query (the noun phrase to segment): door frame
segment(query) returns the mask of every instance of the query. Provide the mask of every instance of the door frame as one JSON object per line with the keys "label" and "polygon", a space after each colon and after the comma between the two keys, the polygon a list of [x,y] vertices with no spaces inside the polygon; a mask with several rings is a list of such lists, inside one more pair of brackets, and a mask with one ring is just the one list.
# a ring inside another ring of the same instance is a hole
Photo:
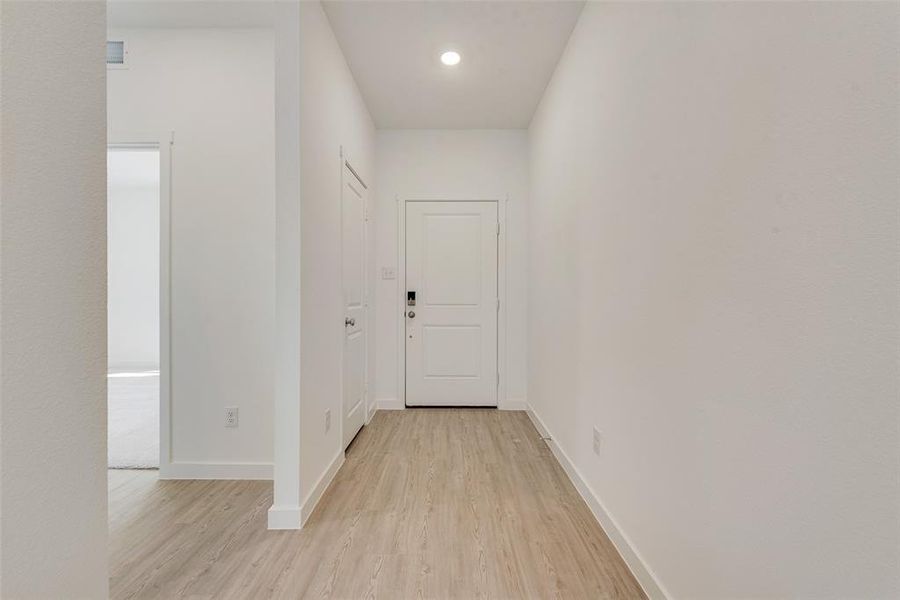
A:
{"label": "door frame", "polygon": [[160,156],[159,239],[159,358],[160,362],[159,397],[159,479],[168,479],[172,477],[171,427],[171,412],[172,390],[171,373],[172,369],[171,354],[171,219],[173,158],[175,138],[173,130],[159,134],[114,132],[107,133],[107,152],[111,149],[138,149],[157,150]]}
{"label": "door frame", "polygon": [[417,196],[406,198],[395,196],[398,209],[398,242],[397,283],[398,336],[397,361],[398,409],[407,409],[406,396],[406,210],[409,203],[416,202],[491,202],[496,203],[499,229],[497,244],[497,274],[499,307],[497,321],[497,366],[498,372],[497,409],[506,409],[507,391],[507,252],[507,205],[509,198],[508,193],[503,199],[493,198],[450,198],[442,196],[430,197]]}
{"label": "door frame", "polygon": [[[340,174],[339,178],[340,192],[338,199],[340,205],[341,223],[340,247],[339,252],[342,276],[341,287],[341,319],[343,319],[346,300],[343,284],[343,255],[344,251],[343,226],[343,196],[345,188],[345,168],[349,169],[366,191],[364,210],[363,235],[363,247],[365,251],[362,276],[363,280],[365,326],[363,330],[364,342],[364,379],[363,394],[364,426],[370,422],[374,412],[369,399],[369,393],[370,383],[369,378],[370,344],[369,329],[372,325],[370,297],[369,266],[370,257],[369,246],[369,216],[371,212],[371,190],[358,171],[353,166],[353,162],[341,145],[340,150]],[[340,411],[339,417],[340,425],[338,430],[342,454],[347,450],[343,447],[344,431],[344,377],[343,370],[345,362],[346,346],[346,335],[345,328],[342,324],[340,328],[342,337],[341,346]]]}

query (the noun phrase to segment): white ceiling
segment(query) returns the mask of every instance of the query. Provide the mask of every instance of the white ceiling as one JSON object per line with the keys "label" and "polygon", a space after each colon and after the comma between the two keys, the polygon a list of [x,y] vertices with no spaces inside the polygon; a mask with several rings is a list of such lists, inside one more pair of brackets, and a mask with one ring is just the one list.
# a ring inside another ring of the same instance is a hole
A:
{"label": "white ceiling", "polygon": [[[584,5],[582,1],[422,1],[412,2],[343,0],[324,2],[325,11],[378,128],[522,128],[527,127]],[[462,56],[462,62],[454,68],[444,67],[439,60],[440,53],[447,49],[457,50]]]}
{"label": "white ceiling", "polygon": [[272,27],[281,14],[279,10],[284,3],[277,0],[107,0],[107,25],[109,29],[122,28],[265,28]]}

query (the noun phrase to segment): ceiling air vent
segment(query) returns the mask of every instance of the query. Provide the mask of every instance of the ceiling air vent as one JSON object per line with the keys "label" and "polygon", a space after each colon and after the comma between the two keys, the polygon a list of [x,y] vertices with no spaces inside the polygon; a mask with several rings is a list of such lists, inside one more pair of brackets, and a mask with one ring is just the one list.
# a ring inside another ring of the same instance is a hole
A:
{"label": "ceiling air vent", "polygon": [[106,48],[106,61],[107,65],[114,65],[123,66],[125,63],[125,54],[124,41],[107,41]]}

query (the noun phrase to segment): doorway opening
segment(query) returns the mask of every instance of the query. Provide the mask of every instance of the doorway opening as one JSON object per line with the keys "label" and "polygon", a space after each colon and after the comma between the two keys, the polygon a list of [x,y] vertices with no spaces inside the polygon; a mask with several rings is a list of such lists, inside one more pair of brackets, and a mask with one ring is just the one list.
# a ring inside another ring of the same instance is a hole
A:
{"label": "doorway opening", "polygon": [[161,309],[166,286],[162,285],[163,229],[164,154],[158,142],[132,142],[109,145],[107,157],[107,273],[108,297],[107,314],[108,336],[108,467],[112,469],[160,469],[162,382],[166,378],[163,372],[164,313]]}

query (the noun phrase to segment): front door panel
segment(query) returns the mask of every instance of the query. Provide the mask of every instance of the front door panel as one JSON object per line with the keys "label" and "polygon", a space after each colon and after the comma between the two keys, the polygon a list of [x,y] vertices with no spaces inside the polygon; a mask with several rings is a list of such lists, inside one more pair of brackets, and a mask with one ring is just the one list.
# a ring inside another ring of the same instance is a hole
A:
{"label": "front door panel", "polygon": [[407,300],[415,296],[415,305],[406,305],[406,404],[413,406],[497,406],[497,204],[493,202],[408,202],[406,210],[406,266]]}
{"label": "front door panel", "polygon": [[345,342],[344,346],[342,427],[344,448],[348,445],[365,422],[366,417],[365,390],[366,358],[365,353],[366,341],[365,272],[365,230],[366,188],[345,164],[343,172],[342,207],[342,258]]}

